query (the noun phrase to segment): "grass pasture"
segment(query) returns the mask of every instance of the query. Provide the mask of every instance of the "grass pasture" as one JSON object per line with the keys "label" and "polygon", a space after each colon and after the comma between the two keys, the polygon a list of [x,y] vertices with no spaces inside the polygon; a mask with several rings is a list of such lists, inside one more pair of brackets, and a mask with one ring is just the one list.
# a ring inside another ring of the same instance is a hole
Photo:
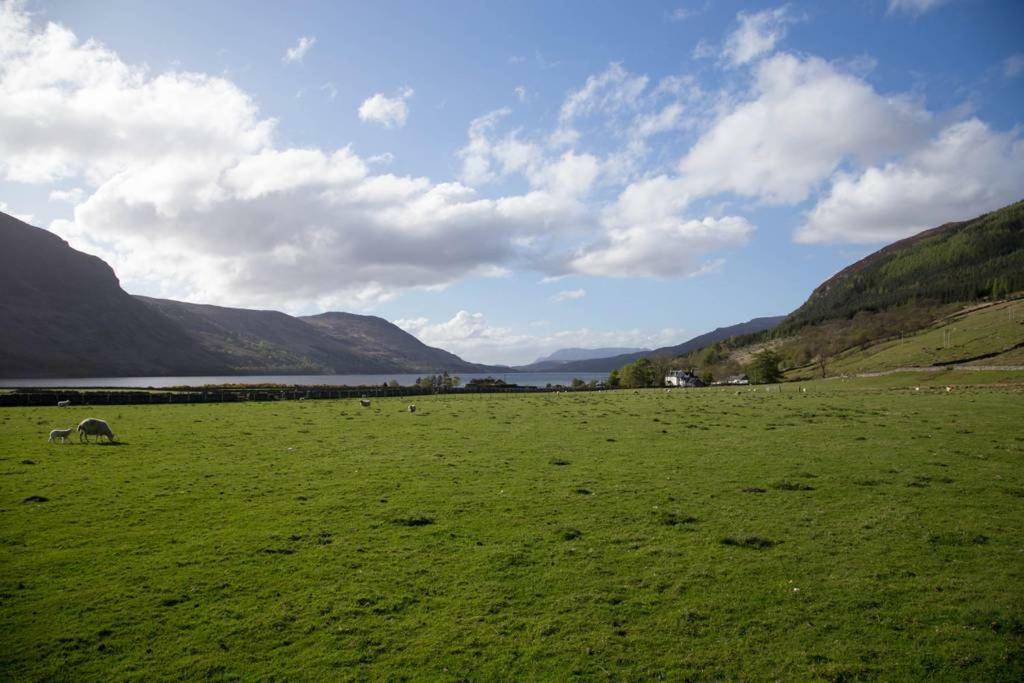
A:
{"label": "grass pasture", "polygon": [[[0,411],[0,680],[148,680],[189,678],[309,680],[682,679],[810,680],[911,679],[1010,681],[1024,678],[1024,399],[1020,384],[912,390],[887,376],[874,382],[813,382],[806,393],[724,389],[558,394],[418,397],[415,415],[401,399],[376,400],[365,410],[355,400],[55,409],[13,408]],[[47,445],[47,432],[89,416],[108,419],[121,445]]]}
{"label": "grass pasture", "polygon": [[947,317],[942,323],[901,338],[870,345],[867,349],[848,351],[829,362],[828,370],[830,374],[867,372],[908,367],[924,367],[939,363],[949,363],[968,359],[1002,350],[1006,351],[973,362],[982,365],[1012,366],[1024,363],[1024,349],[1013,347],[1024,342],[1024,302],[1019,299],[982,307],[975,307]]}

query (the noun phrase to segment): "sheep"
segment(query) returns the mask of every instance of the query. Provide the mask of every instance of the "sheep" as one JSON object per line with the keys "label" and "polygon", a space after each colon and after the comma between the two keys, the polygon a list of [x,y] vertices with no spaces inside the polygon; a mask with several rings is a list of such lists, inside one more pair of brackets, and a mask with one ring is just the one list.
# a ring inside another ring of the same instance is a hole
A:
{"label": "sheep", "polygon": [[416,411],[416,405],[411,403],[408,407],[408,412],[411,413],[415,413]]}
{"label": "sheep", "polygon": [[370,407],[371,403],[370,400],[366,399],[367,398],[363,398],[359,400],[362,407],[366,408]]}
{"label": "sheep", "polygon": [[62,400],[57,402],[57,407],[69,407],[72,401],[68,400]]}
{"label": "sheep", "polygon": [[66,429],[55,429],[50,432],[48,442],[55,442],[58,440],[65,444],[67,439],[74,430],[74,427],[69,427]]}
{"label": "sheep", "polygon": [[945,390],[946,390],[947,393],[951,393],[953,389],[952,388],[951,386],[946,386]]}
{"label": "sheep", "polygon": [[80,437],[80,441],[88,442],[88,436],[91,435],[99,437],[103,436],[107,436],[109,442],[113,442],[115,437],[109,426],[105,421],[95,418],[87,418],[78,425],[78,432]]}

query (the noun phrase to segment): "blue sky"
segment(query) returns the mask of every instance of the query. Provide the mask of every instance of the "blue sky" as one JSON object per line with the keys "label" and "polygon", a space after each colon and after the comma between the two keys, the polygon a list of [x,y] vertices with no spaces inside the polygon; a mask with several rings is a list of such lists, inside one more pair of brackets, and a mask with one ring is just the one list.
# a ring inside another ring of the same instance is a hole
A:
{"label": "blue sky", "polygon": [[790,311],[832,272],[888,242],[949,220],[968,218],[1024,196],[1024,51],[1019,40],[1024,3],[977,0],[866,0],[849,2],[499,3],[235,3],[49,2],[5,3],[0,18],[0,206],[109,261],[129,292],[306,314],[330,309],[374,313],[472,361],[521,363],[564,346],[656,346],[680,342],[717,326]]}

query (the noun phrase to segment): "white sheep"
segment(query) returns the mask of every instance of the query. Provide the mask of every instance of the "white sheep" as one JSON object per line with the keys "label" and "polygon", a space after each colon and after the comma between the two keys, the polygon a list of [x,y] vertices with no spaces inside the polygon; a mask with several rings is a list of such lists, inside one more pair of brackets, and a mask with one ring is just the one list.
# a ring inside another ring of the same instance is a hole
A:
{"label": "white sheep", "polygon": [[66,407],[70,406],[71,402],[70,400],[63,400],[57,402],[57,407]]}
{"label": "white sheep", "polygon": [[78,430],[80,441],[88,442],[88,435],[100,437],[107,436],[109,442],[114,442],[114,435],[108,424],[104,421],[96,418],[87,418],[78,425]]}
{"label": "white sheep", "polygon": [[371,403],[370,400],[364,398],[359,400],[362,407],[366,408],[370,407]]}
{"label": "white sheep", "polygon": [[416,411],[416,405],[411,403],[408,407],[408,412],[411,413],[415,413]]}
{"label": "white sheep", "polygon": [[55,429],[50,431],[48,442],[53,442],[60,441],[64,444],[74,430],[74,427],[69,427],[66,429]]}

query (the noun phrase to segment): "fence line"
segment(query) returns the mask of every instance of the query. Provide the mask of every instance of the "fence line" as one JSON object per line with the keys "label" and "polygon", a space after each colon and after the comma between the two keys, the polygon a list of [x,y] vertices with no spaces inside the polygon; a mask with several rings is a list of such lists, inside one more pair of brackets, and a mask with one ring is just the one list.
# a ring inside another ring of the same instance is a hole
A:
{"label": "fence line", "polygon": [[297,388],[271,388],[191,389],[153,391],[133,390],[89,390],[17,389],[9,393],[0,393],[0,407],[56,406],[58,401],[71,401],[72,406],[96,405],[172,404],[191,403],[219,403],[252,401],[345,399],[350,398],[377,398],[442,394],[543,393],[561,391],[591,391],[603,388],[578,387],[480,386],[467,386],[440,390],[426,389],[418,387],[349,387],[301,389]]}

